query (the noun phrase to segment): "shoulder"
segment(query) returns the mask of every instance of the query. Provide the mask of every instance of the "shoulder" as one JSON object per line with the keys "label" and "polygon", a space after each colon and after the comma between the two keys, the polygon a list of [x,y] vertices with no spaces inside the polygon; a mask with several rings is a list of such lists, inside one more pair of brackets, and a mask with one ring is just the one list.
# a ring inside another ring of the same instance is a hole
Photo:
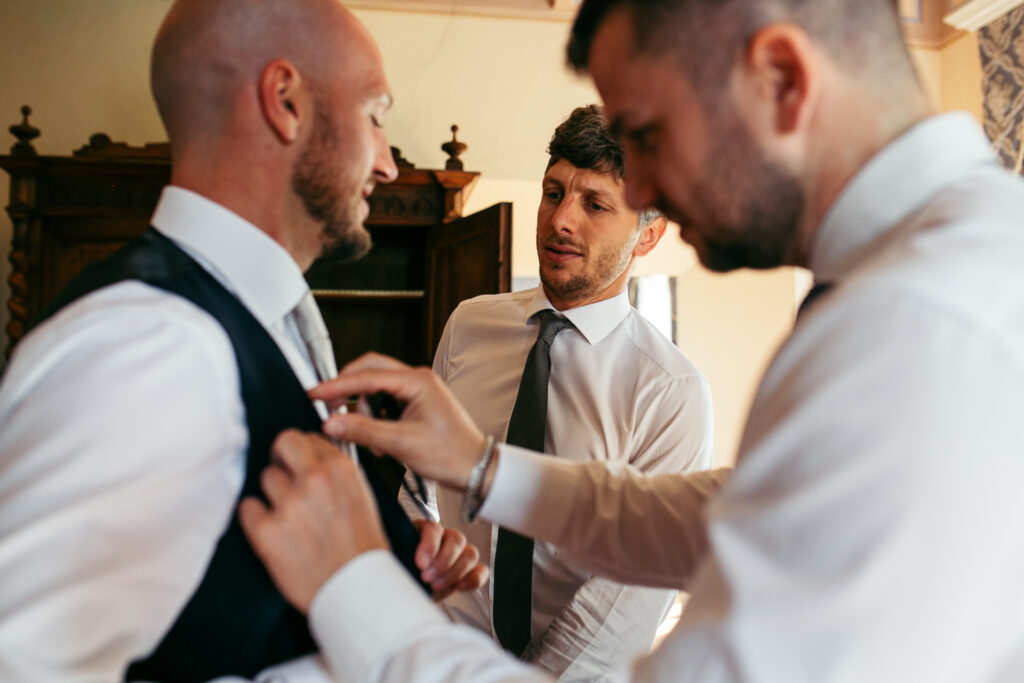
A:
{"label": "shoulder", "polygon": [[515,321],[520,324],[525,318],[527,307],[532,299],[533,293],[531,289],[526,291],[480,295],[460,302],[449,318],[449,324],[456,329],[464,329],[471,327],[487,326],[501,323],[505,321]]}
{"label": "shoulder", "polygon": [[623,333],[633,348],[638,361],[656,367],[667,377],[678,379],[688,379],[706,383],[706,379],[693,362],[660,330],[634,308],[631,308],[621,326]]}
{"label": "shoulder", "polygon": [[[878,340],[891,338],[891,328],[911,324],[921,332],[907,339],[892,340],[902,348],[938,353],[933,335],[924,332],[931,329],[999,348],[1020,374],[1024,375],[1024,272],[1019,263],[1024,250],[1024,184],[1002,173],[986,172],[949,188],[909,218],[906,235],[898,235],[889,245],[840,284],[821,323],[860,328]],[[1007,193],[996,193],[994,185],[1006,184]],[[1006,202],[1008,192],[1012,192],[1019,202]]]}
{"label": "shoulder", "polygon": [[522,309],[534,296],[534,290],[523,290],[521,291],[480,295],[464,300],[458,304],[453,315],[457,314],[467,316],[484,313],[493,310]]}
{"label": "shoulder", "polygon": [[[44,453],[85,464],[118,452],[117,470],[136,473],[156,468],[165,472],[232,463],[246,441],[237,365],[230,342],[217,321],[185,299],[137,282],[122,282],[93,292],[69,304],[30,333],[16,348],[0,384],[0,423],[8,426],[0,441],[0,452],[14,444],[25,453]],[[39,425],[52,421],[54,415],[61,415],[59,433],[39,430]]]}
{"label": "shoulder", "polygon": [[[225,331],[213,317],[184,298],[136,281],[124,281],[95,291],[67,305],[30,332],[17,346],[6,373],[15,376],[26,371],[38,373],[47,368],[65,373],[76,371],[76,366],[66,364],[73,359],[78,363],[96,364],[102,360],[115,365],[139,364],[132,376],[152,369],[141,363],[144,357],[162,366],[174,358],[187,358],[209,370],[213,381],[237,385],[237,374],[232,347]],[[86,371],[89,367],[77,367],[77,371]]]}

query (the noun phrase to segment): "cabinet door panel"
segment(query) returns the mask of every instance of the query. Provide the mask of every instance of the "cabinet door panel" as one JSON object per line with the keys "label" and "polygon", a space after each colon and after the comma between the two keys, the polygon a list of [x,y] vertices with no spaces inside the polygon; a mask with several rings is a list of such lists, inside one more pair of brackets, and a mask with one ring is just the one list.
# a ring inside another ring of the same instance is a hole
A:
{"label": "cabinet door panel", "polygon": [[330,334],[337,362],[341,366],[368,351],[374,351],[390,355],[410,364],[418,365],[424,363],[420,341],[422,337],[422,299],[361,298],[355,297],[338,299],[318,297],[318,304]]}
{"label": "cabinet door panel", "polygon": [[426,357],[431,360],[448,318],[460,301],[482,294],[508,292],[511,284],[511,271],[509,261],[511,247],[512,203],[500,203],[476,213],[433,228],[427,240],[426,261],[427,280],[426,293],[429,300],[426,312]]}

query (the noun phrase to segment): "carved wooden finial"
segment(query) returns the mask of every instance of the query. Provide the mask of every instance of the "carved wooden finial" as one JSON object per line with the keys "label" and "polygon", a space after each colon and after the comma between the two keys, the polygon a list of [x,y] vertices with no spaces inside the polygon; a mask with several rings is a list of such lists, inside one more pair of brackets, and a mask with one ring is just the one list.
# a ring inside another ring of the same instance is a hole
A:
{"label": "carved wooden finial", "polygon": [[27,105],[23,105],[20,110],[23,117],[22,122],[9,127],[10,132],[19,140],[11,147],[11,156],[36,156],[36,151],[29,142],[40,135],[40,131],[29,124],[28,118],[31,113],[31,108]]}
{"label": "carved wooden finial", "polygon": [[445,166],[446,170],[463,170],[463,163],[458,157],[469,148],[466,144],[457,140],[457,136],[458,126],[454,124],[451,127],[452,135],[452,140],[445,143],[440,148],[450,156],[446,161]]}
{"label": "carved wooden finial", "polygon": [[391,145],[390,149],[393,160],[398,168],[414,168],[414,165],[402,156],[401,150],[397,147]]}

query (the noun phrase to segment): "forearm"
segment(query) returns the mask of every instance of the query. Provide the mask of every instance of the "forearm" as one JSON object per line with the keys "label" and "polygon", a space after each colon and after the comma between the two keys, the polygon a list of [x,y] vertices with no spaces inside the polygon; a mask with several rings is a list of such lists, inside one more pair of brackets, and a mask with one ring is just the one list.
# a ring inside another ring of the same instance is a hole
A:
{"label": "forearm", "polygon": [[557,546],[589,571],[619,581],[654,587],[684,588],[709,546],[703,511],[705,503],[724,483],[730,471],[718,470],[688,474],[645,476],[629,469],[601,463],[568,463],[503,445],[481,513],[484,519]]}
{"label": "forearm", "polygon": [[310,624],[324,657],[339,680],[408,683],[435,681],[450,683],[486,683],[490,681],[551,681],[544,673],[529,668],[498,650],[489,638],[472,628],[451,624],[386,552],[370,552],[359,556],[339,571],[323,588],[314,600],[310,613]]}

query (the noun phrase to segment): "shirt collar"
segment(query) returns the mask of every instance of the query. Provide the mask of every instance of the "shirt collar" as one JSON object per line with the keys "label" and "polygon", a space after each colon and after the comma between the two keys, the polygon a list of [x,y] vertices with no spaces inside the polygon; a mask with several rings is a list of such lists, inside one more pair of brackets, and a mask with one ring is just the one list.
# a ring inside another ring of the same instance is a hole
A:
{"label": "shirt collar", "polygon": [[[589,344],[594,345],[601,341],[620,324],[631,309],[626,289],[609,299],[556,312],[570,320]],[[537,287],[527,306],[524,317],[524,324],[541,310],[549,309],[554,310],[542,287]]]}
{"label": "shirt collar", "polygon": [[173,240],[194,257],[237,296],[264,327],[281,319],[294,307],[308,290],[308,286],[298,265],[286,250],[259,228],[222,206],[200,195],[180,187],[168,186],[163,190],[151,222],[154,228]]}
{"label": "shirt collar", "polygon": [[810,266],[817,282],[833,282],[840,279],[867,255],[890,231],[943,187],[973,171],[977,165],[994,162],[994,156],[984,134],[971,116],[961,111],[932,117],[918,123],[871,158],[842,191],[821,225],[810,255]]}

